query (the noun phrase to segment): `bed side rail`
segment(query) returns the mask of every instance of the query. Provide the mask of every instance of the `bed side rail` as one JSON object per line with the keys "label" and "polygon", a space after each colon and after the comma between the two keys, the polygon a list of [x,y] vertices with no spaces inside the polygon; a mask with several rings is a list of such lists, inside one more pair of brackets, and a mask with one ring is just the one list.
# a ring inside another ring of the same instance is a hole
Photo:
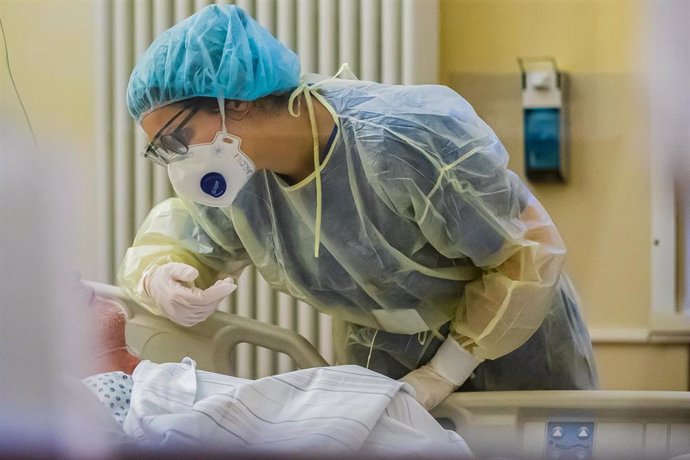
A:
{"label": "bed side rail", "polygon": [[297,332],[252,319],[220,311],[214,312],[206,321],[191,327],[185,327],[178,325],[164,317],[155,315],[131,300],[119,287],[95,282],[85,281],[98,295],[115,300],[123,309],[127,317],[126,332],[127,343],[143,357],[156,362],[176,362],[187,356],[193,357],[200,369],[227,374],[233,373],[233,353],[236,346],[241,343],[247,343],[286,354],[291,357],[299,368],[307,368],[329,365],[311,343]]}

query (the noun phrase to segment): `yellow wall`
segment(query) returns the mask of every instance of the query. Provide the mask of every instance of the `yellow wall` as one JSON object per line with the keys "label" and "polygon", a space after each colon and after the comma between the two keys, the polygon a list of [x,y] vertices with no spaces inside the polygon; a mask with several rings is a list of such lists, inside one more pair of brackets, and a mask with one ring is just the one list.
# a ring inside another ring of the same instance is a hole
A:
{"label": "yellow wall", "polygon": [[[87,217],[84,222],[69,223],[80,233],[77,238],[81,243],[81,253],[77,255],[80,270],[86,277],[97,270],[93,254],[97,253],[93,218],[97,213],[95,195],[95,169],[93,105],[94,78],[93,57],[93,0],[0,0],[0,16],[4,26],[11,69],[20,95],[36,135],[39,146],[49,154],[72,155],[72,159],[64,165],[78,165],[84,170],[73,175],[84,181],[84,188],[80,203],[74,204],[84,210]],[[2,98],[15,100],[14,91],[11,87],[3,53],[0,73],[2,77]],[[11,110],[19,111],[18,105],[13,102]],[[12,119],[24,119],[16,114],[12,114]]]}
{"label": "yellow wall", "polygon": [[91,134],[94,128],[92,103],[93,99],[93,25],[92,0],[0,0],[0,12],[5,30],[13,74],[38,138],[46,143],[54,136],[71,141],[84,151],[92,147]]}
{"label": "yellow wall", "polygon": [[[441,0],[440,79],[464,96],[497,133],[511,154],[510,167],[524,178],[521,94],[518,57],[553,56],[568,77],[566,116],[569,120],[571,179],[567,185],[528,184],[555,221],[569,248],[567,268],[582,297],[582,306],[590,328],[645,328],[648,324],[650,297],[650,161],[645,56],[647,2],[630,0]],[[601,343],[595,346],[603,388],[688,389],[688,349],[686,345],[651,346]]]}

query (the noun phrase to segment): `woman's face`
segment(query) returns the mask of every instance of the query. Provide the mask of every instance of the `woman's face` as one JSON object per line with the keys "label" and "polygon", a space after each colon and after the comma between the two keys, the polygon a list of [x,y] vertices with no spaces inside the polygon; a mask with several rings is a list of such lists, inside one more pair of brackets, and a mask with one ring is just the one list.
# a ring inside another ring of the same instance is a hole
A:
{"label": "woman's face", "polygon": [[[242,101],[228,100],[225,104],[225,119],[227,132],[241,139],[241,149],[254,163],[257,169],[270,169],[287,175],[294,162],[292,156],[286,154],[288,148],[306,150],[302,144],[306,143],[310,165],[312,140],[310,133],[309,119],[305,116],[298,120],[274,108],[266,103],[259,104]],[[161,146],[158,140],[162,135],[173,134],[175,139],[186,146],[210,143],[222,128],[221,116],[216,100],[202,100],[202,105],[195,105],[189,101],[183,101],[158,108],[143,118],[141,125],[149,138],[157,147]],[[276,156],[280,162],[289,164],[277,164]]]}
{"label": "woman's face", "polygon": [[[163,135],[172,135],[176,142],[188,146],[213,142],[217,132],[222,131],[222,120],[218,105],[217,100],[208,98],[175,103],[156,109],[143,119],[141,125],[156,147],[163,147],[159,141]],[[256,111],[250,111],[250,102],[229,100],[225,102],[225,122],[227,132],[241,138],[243,151],[251,157],[251,153],[260,136],[257,127]]]}

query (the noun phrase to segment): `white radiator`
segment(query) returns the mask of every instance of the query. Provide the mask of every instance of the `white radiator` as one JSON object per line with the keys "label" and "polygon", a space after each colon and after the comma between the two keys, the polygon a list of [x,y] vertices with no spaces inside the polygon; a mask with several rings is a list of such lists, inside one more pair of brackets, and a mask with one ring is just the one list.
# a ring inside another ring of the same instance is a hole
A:
{"label": "white radiator", "polygon": [[[117,268],[137,229],[153,205],[170,196],[172,192],[165,170],[138,156],[147,140],[145,134],[130,120],[125,103],[125,92],[130,72],[136,60],[158,34],[199,9],[214,2],[201,0],[100,0],[96,9],[96,83],[95,106],[100,216],[98,226],[100,246],[99,263],[99,282],[113,283]],[[358,78],[394,84],[433,83],[437,81],[438,33],[438,0],[238,0],[233,2],[244,9],[301,57],[302,72],[335,73],[342,62],[348,62]],[[227,305],[229,311],[296,330],[314,344],[329,362],[333,362],[330,317],[318,313],[311,307],[284,294],[273,291],[255,270],[247,269],[238,282],[238,289]],[[285,356],[247,345],[238,349],[236,374],[242,377],[255,378],[291,370],[295,365]]]}

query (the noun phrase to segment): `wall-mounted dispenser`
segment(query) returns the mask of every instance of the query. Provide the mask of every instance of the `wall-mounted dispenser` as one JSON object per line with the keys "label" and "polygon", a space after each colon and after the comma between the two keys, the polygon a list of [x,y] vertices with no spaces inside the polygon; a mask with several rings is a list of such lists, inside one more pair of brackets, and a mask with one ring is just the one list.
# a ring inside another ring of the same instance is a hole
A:
{"label": "wall-mounted dispenser", "polygon": [[533,182],[565,182],[567,178],[567,152],[565,146],[565,128],[563,98],[563,88],[565,81],[565,77],[558,69],[555,59],[548,57],[544,58],[518,58],[522,74],[522,94],[524,121],[525,170],[527,178]]}

